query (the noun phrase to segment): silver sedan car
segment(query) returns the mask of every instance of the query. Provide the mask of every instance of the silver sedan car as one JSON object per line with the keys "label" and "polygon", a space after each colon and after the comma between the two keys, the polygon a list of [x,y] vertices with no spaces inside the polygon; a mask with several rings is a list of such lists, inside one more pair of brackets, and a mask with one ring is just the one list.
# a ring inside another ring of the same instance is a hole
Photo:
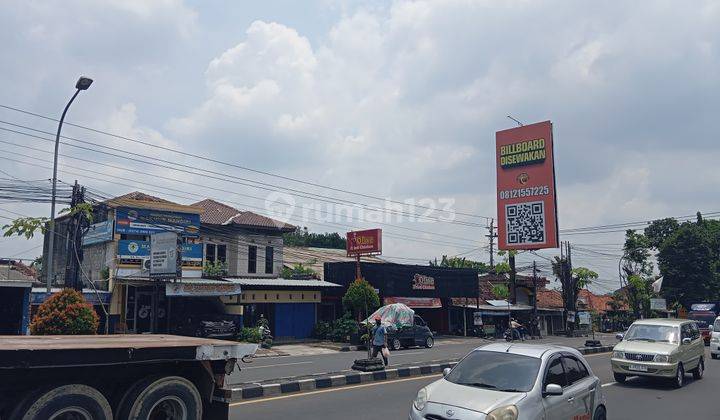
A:
{"label": "silver sedan car", "polygon": [[475,349],[463,358],[452,370],[446,368],[443,378],[421,389],[413,402],[409,420],[541,420],[606,420],[607,413],[606,402],[599,379],[594,375],[587,362],[577,350],[562,346],[503,343],[496,343]]}

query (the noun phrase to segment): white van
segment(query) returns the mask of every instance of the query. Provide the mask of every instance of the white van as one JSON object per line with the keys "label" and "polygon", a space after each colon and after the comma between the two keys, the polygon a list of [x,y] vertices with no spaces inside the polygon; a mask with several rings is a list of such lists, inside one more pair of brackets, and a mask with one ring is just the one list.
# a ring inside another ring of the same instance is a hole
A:
{"label": "white van", "polygon": [[718,359],[720,356],[720,316],[718,316],[711,327],[711,334],[710,347],[711,359]]}

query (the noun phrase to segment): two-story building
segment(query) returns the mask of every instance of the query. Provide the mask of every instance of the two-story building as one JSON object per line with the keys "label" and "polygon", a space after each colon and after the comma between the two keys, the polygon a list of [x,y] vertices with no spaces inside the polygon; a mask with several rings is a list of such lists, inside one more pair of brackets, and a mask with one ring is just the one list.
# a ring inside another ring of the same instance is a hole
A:
{"label": "two-story building", "polygon": [[242,211],[208,198],[192,205],[202,209],[200,234],[204,249],[204,261],[223,266],[222,278],[242,287],[242,294],[222,297],[227,312],[241,316],[245,326],[255,326],[261,316],[267,320],[275,338],[308,338],[318,318],[318,307],[321,302],[323,290],[339,286],[317,279],[302,279],[282,278],[284,254],[283,234],[296,230],[295,226],[248,211]]}

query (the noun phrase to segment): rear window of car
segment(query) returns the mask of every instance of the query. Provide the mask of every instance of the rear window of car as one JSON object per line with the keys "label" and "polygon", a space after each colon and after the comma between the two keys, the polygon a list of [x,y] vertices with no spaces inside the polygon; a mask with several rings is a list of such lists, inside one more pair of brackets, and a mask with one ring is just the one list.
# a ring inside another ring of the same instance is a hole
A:
{"label": "rear window of car", "polygon": [[479,350],[475,350],[462,359],[444,379],[457,384],[509,392],[526,392],[531,390],[537,377],[541,362],[539,358],[510,353]]}

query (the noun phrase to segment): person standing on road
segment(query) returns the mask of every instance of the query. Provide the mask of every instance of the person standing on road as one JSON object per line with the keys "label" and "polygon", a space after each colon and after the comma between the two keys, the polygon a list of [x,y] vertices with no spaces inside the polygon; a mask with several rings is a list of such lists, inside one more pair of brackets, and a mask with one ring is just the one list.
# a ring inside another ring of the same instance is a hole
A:
{"label": "person standing on road", "polygon": [[387,348],[387,332],[386,327],[381,324],[381,319],[378,315],[375,319],[376,324],[372,331],[373,338],[372,341],[372,357],[375,358],[380,353],[383,359],[385,367],[388,365],[388,358],[383,350]]}

